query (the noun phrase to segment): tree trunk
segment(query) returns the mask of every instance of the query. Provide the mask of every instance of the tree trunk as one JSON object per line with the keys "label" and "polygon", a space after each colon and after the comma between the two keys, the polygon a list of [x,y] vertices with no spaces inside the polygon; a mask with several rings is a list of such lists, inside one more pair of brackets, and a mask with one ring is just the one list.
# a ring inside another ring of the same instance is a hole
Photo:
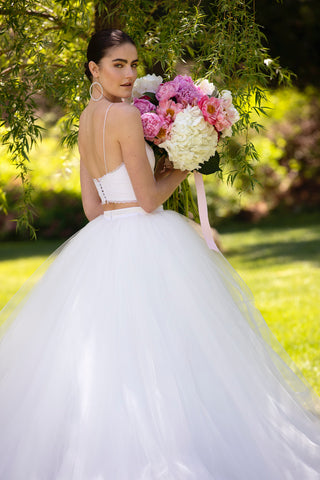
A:
{"label": "tree trunk", "polygon": [[95,32],[108,28],[125,29],[125,23],[124,19],[120,17],[120,7],[123,0],[99,0],[95,2]]}

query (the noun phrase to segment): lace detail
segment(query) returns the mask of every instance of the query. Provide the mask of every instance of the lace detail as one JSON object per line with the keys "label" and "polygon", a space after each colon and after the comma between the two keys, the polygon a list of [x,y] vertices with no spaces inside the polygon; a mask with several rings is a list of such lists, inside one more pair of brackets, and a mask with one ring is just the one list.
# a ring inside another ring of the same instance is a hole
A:
{"label": "lace detail", "polygon": [[116,200],[108,201],[108,199],[105,203],[105,204],[120,203],[138,203],[138,201],[136,200],[129,199],[131,200]]}

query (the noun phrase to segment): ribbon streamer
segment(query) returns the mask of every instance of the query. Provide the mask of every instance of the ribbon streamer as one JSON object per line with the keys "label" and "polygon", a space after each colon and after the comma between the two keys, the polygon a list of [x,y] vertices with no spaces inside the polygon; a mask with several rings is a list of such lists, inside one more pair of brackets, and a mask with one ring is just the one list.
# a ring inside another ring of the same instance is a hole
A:
{"label": "ribbon streamer", "polygon": [[213,239],[212,231],[210,225],[208,217],[208,210],[205,192],[203,178],[202,174],[198,172],[194,171],[194,177],[197,194],[197,198],[201,229],[205,240],[209,248],[210,249],[219,252],[219,250],[216,244]]}

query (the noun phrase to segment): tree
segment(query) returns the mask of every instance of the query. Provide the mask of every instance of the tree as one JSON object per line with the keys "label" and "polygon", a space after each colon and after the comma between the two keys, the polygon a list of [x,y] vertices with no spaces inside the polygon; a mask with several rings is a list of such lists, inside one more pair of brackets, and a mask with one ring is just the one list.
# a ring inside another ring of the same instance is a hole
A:
{"label": "tree", "polygon": [[[268,80],[276,77],[279,82],[288,79],[288,73],[280,68],[276,60],[270,60],[267,48],[263,45],[264,35],[255,20],[255,0],[221,0],[209,1],[175,0],[98,0],[87,2],[83,0],[17,0],[13,2],[5,0],[0,10],[1,21],[0,92],[2,142],[6,144],[24,187],[17,227],[26,227],[34,237],[35,233],[33,228],[32,187],[28,180],[30,148],[41,139],[42,128],[38,125],[35,111],[37,94],[62,107],[63,116],[60,120],[63,136],[62,140],[71,146],[76,141],[79,116],[88,99],[88,84],[84,78],[83,67],[88,39],[94,31],[109,26],[122,27],[133,37],[137,44],[142,62],[141,74],[159,70],[168,78],[174,74],[178,65],[185,65],[194,77],[206,77],[220,88],[229,89],[233,92],[235,103],[241,115],[236,131],[244,133],[244,141],[235,151],[237,167],[228,173],[228,179],[232,182],[238,174],[246,174],[252,177],[253,169],[251,163],[257,157],[255,149],[248,136],[249,128],[260,129],[259,124],[251,120],[251,111],[264,112],[263,101]],[[187,214],[189,189],[186,180],[181,192],[175,192],[173,206]],[[226,154],[222,156],[222,164],[227,164],[229,158]],[[4,195],[0,199],[4,206]]]}

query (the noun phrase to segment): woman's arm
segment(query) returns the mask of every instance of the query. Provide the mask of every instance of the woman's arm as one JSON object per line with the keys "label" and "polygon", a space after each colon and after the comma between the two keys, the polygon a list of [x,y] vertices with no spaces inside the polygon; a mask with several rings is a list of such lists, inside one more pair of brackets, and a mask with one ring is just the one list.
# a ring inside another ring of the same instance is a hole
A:
{"label": "woman's arm", "polygon": [[81,189],[82,201],[84,212],[88,220],[90,221],[102,214],[104,210],[99,195],[92,179],[85,166],[83,160],[82,162],[80,157],[80,175]]}
{"label": "woman's arm", "polygon": [[151,212],[164,202],[187,176],[190,171],[182,171],[175,168],[157,181],[155,179],[147,157],[140,113],[135,107],[128,105],[121,104],[117,109],[113,108],[112,114],[117,114],[117,129],[116,134],[121,146],[122,154],[136,197],[141,207],[147,212]]}

